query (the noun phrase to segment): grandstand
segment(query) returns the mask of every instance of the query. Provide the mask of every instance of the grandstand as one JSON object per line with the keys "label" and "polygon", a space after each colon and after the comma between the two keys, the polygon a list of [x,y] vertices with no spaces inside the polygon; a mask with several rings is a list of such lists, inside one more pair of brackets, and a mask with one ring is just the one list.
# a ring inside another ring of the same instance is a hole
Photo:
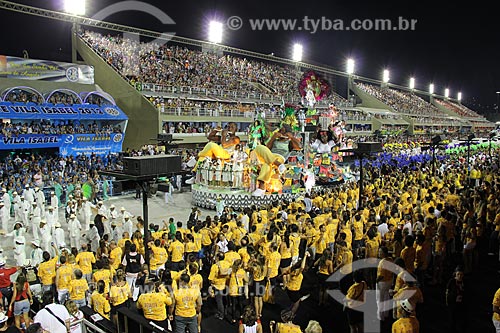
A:
{"label": "grandstand", "polygon": [[[301,100],[297,90],[297,85],[302,74],[301,68],[284,63],[242,56],[228,52],[208,52],[175,42],[170,42],[165,45],[138,42],[111,35],[104,35],[87,30],[78,32],[76,47],[86,62],[100,69],[96,75],[103,72],[101,83],[105,89],[118,90],[113,92],[113,96],[127,95],[128,101],[123,107],[131,119],[140,121],[140,128],[149,132],[140,134],[134,126],[129,128],[135,141],[131,144],[132,148],[140,146],[159,132],[171,133],[188,144],[201,145],[207,142],[205,134],[207,128],[219,125],[225,126],[230,121],[237,122],[240,132],[244,133],[257,114],[263,115],[270,123],[277,121],[283,110],[283,103],[299,104]],[[452,112],[433,98],[427,99],[421,92],[393,86],[381,86],[356,80],[350,87],[358,100],[347,100],[334,91],[325,99],[316,104],[316,109],[321,110],[333,104],[339,109],[340,119],[346,121],[347,135],[365,135],[378,130],[385,133],[398,135],[402,133],[418,134],[458,133],[465,130],[478,129],[484,130],[489,124],[485,121],[469,121],[470,116],[476,114],[464,106],[446,101],[462,112]]]}
{"label": "grandstand", "polygon": [[113,98],[93,83],[93,69],[89,66],[70,64],[3,56],[4,66],[0,80],[0,109],[1,113],[0,132],[0,152],[6,152],[23,149],[36,149],[37,151],[56,152],[62,156],[88,154],[105,155],[121,152],[123,140],[128,118],[116,104]]}

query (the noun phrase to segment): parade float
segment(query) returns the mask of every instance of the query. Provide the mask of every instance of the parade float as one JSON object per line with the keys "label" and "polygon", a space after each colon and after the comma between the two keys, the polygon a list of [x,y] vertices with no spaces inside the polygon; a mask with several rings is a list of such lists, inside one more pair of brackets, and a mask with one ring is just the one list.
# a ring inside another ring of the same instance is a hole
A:
{"label": "parade float", "polygon": [[[315,108],[316,103],[328,97],[330,90],[328,83],[315,73],[311,71],[304,74],[298,86],[301,102],[296,105],[283,103],[279,128],[271,128],[257,111],[254,120],[248,131],[248,142],[243,142],[236,135],[236,124],[230,122],[226,128],[215,128],[208,136],[209,142],[198,155],[198,161],[195,168],[196,174],[192,188],[194,205],[212,209],[221,202],[233,208],[267,205],[277,201],[290,201],[310,191],[315,184],[324,185],[336,184],[344,181],[345,171],[338,165],[342,160],[342,154],[337,151],[348,146],[348,142],[344,136],[341,122],[336,120],[337,112],[333,105],[318,112]],[[306,127],[314,130],[305,131]]]}

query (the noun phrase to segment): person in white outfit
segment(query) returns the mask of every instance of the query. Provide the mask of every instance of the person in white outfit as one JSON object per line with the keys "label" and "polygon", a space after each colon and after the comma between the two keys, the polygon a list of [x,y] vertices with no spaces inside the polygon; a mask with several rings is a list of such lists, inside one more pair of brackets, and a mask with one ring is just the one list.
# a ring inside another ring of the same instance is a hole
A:
{"label": "person in white outfit", "polygon": [[16,206],[20,201],[20,197],[17,192],[18,191],[14,191],[12,194],[11,206],[13,206],[14,214],[15,219],[16,217],[15,213],[16,211]]}
{"label": "person in white outfit", "polygon": [[21,221],[25,226],[28,222],[28,217],[29,209],[26,209],[30,206],[29,205],[25,200],[23,196],[19,196],[19,201],[17,201],[14,205],[14,217],[16,222]]}
{"label": "person in white outfit", "polygon": [[134,217],[131,213],[127,212],[125,208],[123,207],[122,206],[120,210],[120,214],[122,225],[125,221],[125,216],[129,216],[129,218],[133,218]]}
{"label": "person in white outfit", "polygon": [[127,232],[130,235],[134,234],[133,233],[133,223],[129,215],[124,215],[123,230],[123,232]]}
{"label": "person in white outfit", "polygon": [[41,248],[45,251],[46,251],[50,252],[52,239],[52,230],[50,226],[46,223],[46,220],[42,219],[40,222],[40,230]]}
{"label": "person in white outfit", "polygon": [[61,224],[58,222],[56,222],[54,226],[55,227],[54,234],[54,241],[56,248],[60,249],[66,247],[65,236],[64,230],[61,228]]}
{"label": "person in white outfit", "polygon": [[85,228],[83,229],[87,230],[90,224],[92,216],[92,208],[96,207],[90,202],[88,200],[86,197],[83,197],[82,208],[83,206],[83,213],[84,217],[83,224]]}
{"label": "person in white outfit", "polygon": [[29,185],[30,184],[26,185],[22,195],[23,195],[26,201],[31,205],[31,203],[35,201],[35,194],[33,190],[34,189],[31,189]]}
{"label": "person in white outfit", "polygon": [[35,187],[35,198],[37,205],[40,209],[42,213],[42,215],[45,211],[45,205],[46,201],[44,192],[42,191],[37,187]]}
{"label": "person in white outfit", "polygon": [[81,238],[81,231],[82,227],[78,219],[76,219],[76,215],[75,214],[71,214],[69,219],[68,221],[68,225],[70,240],[70,245],[71,247],[75,247],[78,249],[80,248]]}
{"label": "person in white outfit", "polygon": [[20,267],[23,266],[26,260],[25,238],[25,237],[21,235],[20,236],[16,236],[14,239],[14,259],[16,262],[16,266]]}
{"label": "person in white outfit", "polygon": [[10,217],[11,205],[11,199],[9,193],[8,193],[6,188],[2,188],[2,198],[1,198],[3,202],[4,203],[6,208],[9,213],[9,217]]}
{"label": "person in white outfit", "polygon": [[30,215],[31,225],[33,237],[33,239],[38,240],[40,239],[40,232],[39,228],[41,219],[41,211],[36,202],[34,202],[30,205],[32,205],[32,209]]}
{"label": "person in white outfit", "polygon": [[34,240],[31,242],[32,248],[32,250],[30,254],[30,258],[29,258],[33,267],[38,267],[38,265],[44,261],[43,258],[43,251],[40,247],[40,245],[38,241]]}
{"label": "person in white outfit", "polygon": [[0,224],[2,229],[6,231],[7,230],[9,229],[10,211],[6,206],[4,202],[0,202]]}
{"label": "person in white outfit", "polygon": [[47,224],[50,228],[52,231],[55,227],[55,224],[58,222],[59,218],[57,210],[54,209],[54,207],[50,206],[49,205],[48,210],[46,213],[46,218]]}
{"label": "person in white outfit", "polygon": [[50,202],[50,206],[52,206],[53,207],[55,211],[57,211],[59,207],[59,200],[55,194],[55,193],[53,190],[51,193]]}
{"label": "person in white outfit", "polygon": [[[109,212],[107,208],[103,203],[103,201],[99,201],[97,204],[97,214],[104,216],[106,219],[105,221],[103,218],[103,222],[105,225],[106,221],[105,223],[106,220],[109,221]],[[109,223],[108,221],[108,230],[110,230]],[[105,234],[106,232],[106,226],[105,228]]]}

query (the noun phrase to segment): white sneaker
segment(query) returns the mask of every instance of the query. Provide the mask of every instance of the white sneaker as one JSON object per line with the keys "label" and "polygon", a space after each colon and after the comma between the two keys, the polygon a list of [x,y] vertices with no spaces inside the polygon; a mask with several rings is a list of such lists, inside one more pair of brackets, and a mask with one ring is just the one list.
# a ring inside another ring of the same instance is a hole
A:
{"label": "white sneaker", "polygon": [[300,301],[303,301],[310,297],[310,294],[309,294],[302,296],[300,299]]}
{"label": "white sneaker", "polygon": [[195,183],[195,177],[191,177],[191,178],[186,180],[185,182],[186,184],[190,184],[191,185]]}
{"label": "white sneaker", "polygon": [[255,196],[260,197],[264,195],[265,194],[265,190],[261,189],[256,189],[252,194],[252,196]]}
{"label": "white sneaker", "polygon": [[286,171],[286,166],[284,164],[280,164],[278,168],[278,169],[281,175],[282,174]]}

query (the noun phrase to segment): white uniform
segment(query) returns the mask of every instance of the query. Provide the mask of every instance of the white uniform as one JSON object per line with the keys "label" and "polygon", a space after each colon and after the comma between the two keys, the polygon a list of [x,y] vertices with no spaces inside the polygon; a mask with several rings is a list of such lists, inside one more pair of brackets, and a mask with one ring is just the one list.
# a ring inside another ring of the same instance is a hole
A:
{"label": "white uniform", "polygon": [[34,267],[38,266],[42,261],[43,263],[43,251],[41,248],[37,247],[37,248],[32,250],[30,254],[31,265]]}
{"label": "white uniform", "polygon": [[8,209],[5,205],[1,205],[0,208],[0,222],[1,228],[5,231],[6,231],[10,228],[9,224],[10,216],[10,209]]}
{"label": "white uniform", "polygon": [[55,194],[53,194],[52,196],[51,194],[50,200],[50,204],[53,208],[54,206],[54,210],[57,211],[59,207],[59,200]]}
{"label": "white uniform", "polygon": [[40,229],[41,213],[41,209],[37,206],[33,206],[31,213],[31,223],[33,238],[35,240],[39,240],[40,238]]}
{"label": "white uniform", "polygon": [[44,251],[48,251],[50,252],[51,247],[50,243],[52,242],[52,235],[51,228],[46,224],[41,228],[39,228],[40,232],[41,244],[40,242],[41,247]]}
{"label": "white uniform", "polygon": [[2,199],[3,202],[9,213],[9,217],[10,216],[11,204],[11,199],[9,193],[7,193],[7,192],[3,194]]}
{"label": "white uniform", "polygon": [[35,200],[35,194],[34,190],[30,188],[26,188],[23,192],[22,196],[23,195],[25,199],[25,201],[26,201],[30,204],[34,202]]}
{"label": "white uniform", "polygon": [[58,221],[59,217],[57,210],[51,210],[49,209],[46,213],[46,221],[51,230],[53,230],[55,225]]}
{"label": "white uniform", "polygon": [[35,197],[37,205],[40,209],[43,214],[45,211],[45,205],[46,201],[44,193],[42,190],[39,190],[35,191]]}
{"label": "white uniform", "polygon": [[65,236],[64,230],[62,228],[58,227],[59,228],[55,228],[54,233],[54,240],[56,248],[61,249],[59,248],[66,247]]}
{"label": "white uniform", "polygon": [[25,263],[26,259],[25,238],[25,237],[21,235],[14,237],[14,258],[16,262],[16,265],[22,267]]}
{"label": "white uniform", "polygon": [[92,208],[96,208],[93,204],[87,201],[84,201],[82,205],[83,207],[83,212],[84,218],[83,223],[85,227],[85,230],[88,230],[89,225],[91,220],[92,214]]}
{"label": "white uniform", "polygon": [[123,223],[123,232],[128,232],[129,236],[131,237],[133,233],[133,223],[131,219],[129,218],[127,219],[125,219]]}
{"label": "white uniform", "polygon": [[80,250],[81,234],[81,229],[82,227],[78,219],[74,218],[70,218],[68,222],[68,226],[70,239],[70,245],[71,247],[75,247]]}
{"label": "white uniform", "polygon": [[21,214],[21,220],[24,226],[27,226],[29,223],[29,216],[31,209],[32,205],[24,199],[25,200],[21,200]]}

